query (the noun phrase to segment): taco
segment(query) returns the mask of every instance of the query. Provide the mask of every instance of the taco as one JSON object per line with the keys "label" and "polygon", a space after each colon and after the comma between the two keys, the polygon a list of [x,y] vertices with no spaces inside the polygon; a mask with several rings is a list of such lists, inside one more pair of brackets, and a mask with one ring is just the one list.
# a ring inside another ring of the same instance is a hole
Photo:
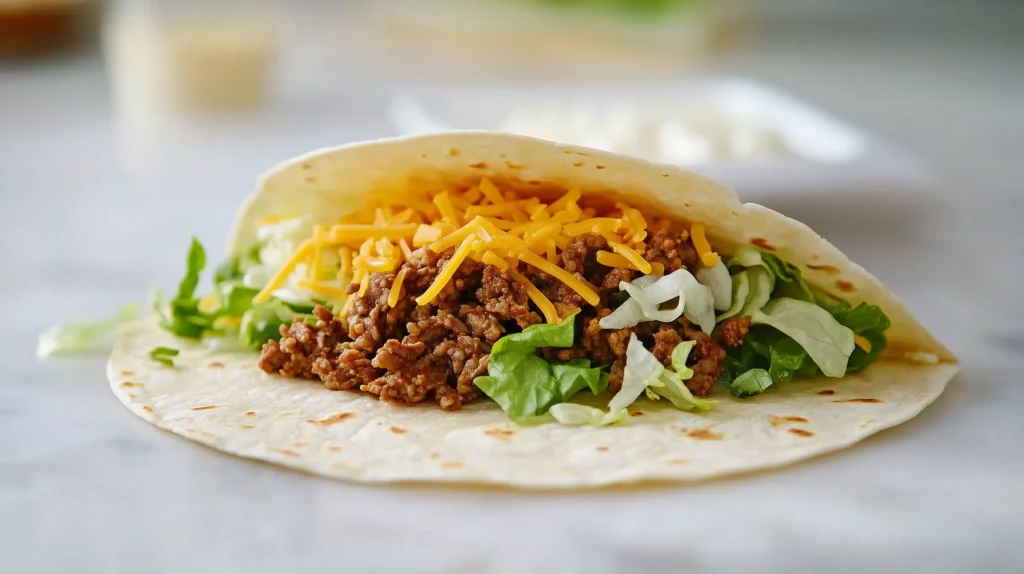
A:
{"label": "taco", "polygon": [[356,144],[315,152],[272,168],[240,210],[210,294],[196,294],[207,255],[193,239],[185,277],[173,298],[155,297],[156,314],[126,327],[109,362],[108,377],[115,393],[135,414],[164,429],[227,452],[340,478],[364,481],[456,481],[543,488],[592,486],[652,479],[691,480],[779,465],[840,448],[912,417],[938,396],[956,371],[955,359],[880,282],[807,227],[761,206],[741,203],[732,190],[682,169],[536,139],[485,132],[460,132]]}

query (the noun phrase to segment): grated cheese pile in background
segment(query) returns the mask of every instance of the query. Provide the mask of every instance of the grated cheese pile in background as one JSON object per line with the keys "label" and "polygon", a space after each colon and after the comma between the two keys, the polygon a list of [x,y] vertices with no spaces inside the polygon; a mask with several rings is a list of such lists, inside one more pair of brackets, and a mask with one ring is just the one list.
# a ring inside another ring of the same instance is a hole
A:
{"label": "grated cheese pile in background", "polygon": [[[529,297],[550,324],[561,321],[552,303],[516,269],[521,262],[530,265],[565,283],[591,305],[597,305],[600,297],[592,288],[559,266],[560,254],[576,236],[593,233],[606,238],[610,249],[597,252],[597,262],[608,267],[633,269],[645,274],[663,274],[663,265],[644,260],[645,240],[650,225],[667,226],[667,221],[648,221],[639,210],[620,202],[606,213],[599,213],[592,207],[580,207],[581,192],[574,188],[549,204],[536,197],[521,199],[514,191],[503,191],[485,177],[478,185],[458,193],[443,191],[428,199],[418,197],[398,199],[387,205],[371,207],[346,215],[335,226],[314,226],[312,236],[302,242],[254,300],[264,302],[296,273],[304,274],[295,285],[344,304],[341,314],[345,315],[353,300],[340,285],[358,285],[357,297],[366,294],[371,273],[397,273],[389,293],[388,304],[395,306],[407,271],[401,266],[424,248],[438,253],[454,248],[454,253],[428,289],[415,300],[420,305],[429,304],[447,284],[463,261],[467,259],[495,266],[526,285]],[[702,223],[693,224],[689,234],[704,266],[714,266],[718,258],[706,240]],[[326,257],[339,262],[336,276],[325,279],[322,261]]]}

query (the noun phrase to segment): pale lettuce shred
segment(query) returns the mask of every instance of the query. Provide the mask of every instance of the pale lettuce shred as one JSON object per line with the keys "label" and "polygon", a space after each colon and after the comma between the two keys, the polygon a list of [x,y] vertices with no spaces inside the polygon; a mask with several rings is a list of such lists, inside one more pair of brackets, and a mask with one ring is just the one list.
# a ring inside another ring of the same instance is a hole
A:
{"label": "pale lettuce shred", "polygon": [[74,322],[48,329],[39,336],[36,351],[37,359],[42,360],[55,355],[81,353],[97,350],[101,350],[108,346],[119,326],[135,318],[138,314],[138,306],[134,304],[126,304],[113,316],[103,320],[91,322]]}

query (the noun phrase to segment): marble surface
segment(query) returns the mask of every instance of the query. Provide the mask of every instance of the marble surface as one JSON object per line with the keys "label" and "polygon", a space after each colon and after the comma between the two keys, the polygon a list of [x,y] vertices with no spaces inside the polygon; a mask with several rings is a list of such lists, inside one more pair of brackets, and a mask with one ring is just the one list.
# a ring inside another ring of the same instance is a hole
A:
{"label": "marble surface", "polygon": [[887,217],[884,203],[858,212],[833,212],[821,204],[790,208],[885,281],[962,359],[962,371],[943,397],[916,419],[845,451],[777,471],[686,487],[652,487],[571,494],[528,493],[455,488],[378,488],[331,482],[214,452],[153,428],[126,411],[107,389],[101,356],[37,363],[32,355],[37,332],[69,318],[103,317],[125,301],[141,300],[150,284],[172,285],[180,272],[189,234],[199,235],[216,254],[233,211],[258,172],[286,156],[322,145],[390,134],[379,95],[350,92],[333,107],[295,106],[288,113],[183,136],[146,169],[128,170],[126,147],[113,129],[100,64],[93,55],[0,71],[0,365],[0,572],[588,572],[1021,571],[1024,567],[1024,450],[1020,366],[1024,356],[1024,313],[1018,299],[1024,275],[1020,162],[1024,146],[1023,28],[1006,22],[1021,10],[1006,7],[988,20],[927,19],[929,30],[866,19],[806,27],[775,23],[775,34],[720,63],[720,70],[774,82],[906,146],[933,164],[937,178],[933,198],[917,218]]}

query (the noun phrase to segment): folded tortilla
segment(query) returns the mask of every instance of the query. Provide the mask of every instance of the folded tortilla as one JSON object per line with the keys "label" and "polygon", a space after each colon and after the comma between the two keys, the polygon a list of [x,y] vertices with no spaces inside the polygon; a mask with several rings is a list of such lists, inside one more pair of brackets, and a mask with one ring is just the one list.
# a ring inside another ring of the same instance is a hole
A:
{"label": "folded tortilla", "polygon": [[[645,398],[635,402],[627,424],[604,427],[568,427],[553,423],[516,426],[495,403],[479,400],[452,414],[430,405],[396,406],[356,392],[327,391],[320,382],[288,379],[261,372],[252,353],[227,354],[175,338],[159,328],[153,316],[126,327],[107,366],[111,389],[130,410],[153,424],[222,451],[337,478],[370,482],[428,481],[485,483],[526,488],[588,487],[647,480],[694,480],[771,467],[835,450],[913,417],[938,396],[957,371],[956,359],[878,280],[805,225],[761,206],[742,203],[731,189],[676,167],[536,139],[488,132],[460,132],[363,143],[317,151],[282,164],[263,176],[255,193],[242,205],[229,240],[229,254],[243,254],[256,240],[256,221],[284,214],[309,214],[326,224],[363,205],[375,194],[406,194],[473,185],[485,176],[525,197],[579,188],[587,196],[626,200],[634,206],[686,222],[705,222],[709,241],[723,254],[750,244],[800,268],[807,282],[849,302],[867,301],[880,307],[892,322],[884,358],[863,371],[840,378],[795,379],[756,397],[741,399],[715,394],[721,403],[708,413],[687,413]],[[160,345],[181,349],[172,370],[149,361],[148,351]]]}

